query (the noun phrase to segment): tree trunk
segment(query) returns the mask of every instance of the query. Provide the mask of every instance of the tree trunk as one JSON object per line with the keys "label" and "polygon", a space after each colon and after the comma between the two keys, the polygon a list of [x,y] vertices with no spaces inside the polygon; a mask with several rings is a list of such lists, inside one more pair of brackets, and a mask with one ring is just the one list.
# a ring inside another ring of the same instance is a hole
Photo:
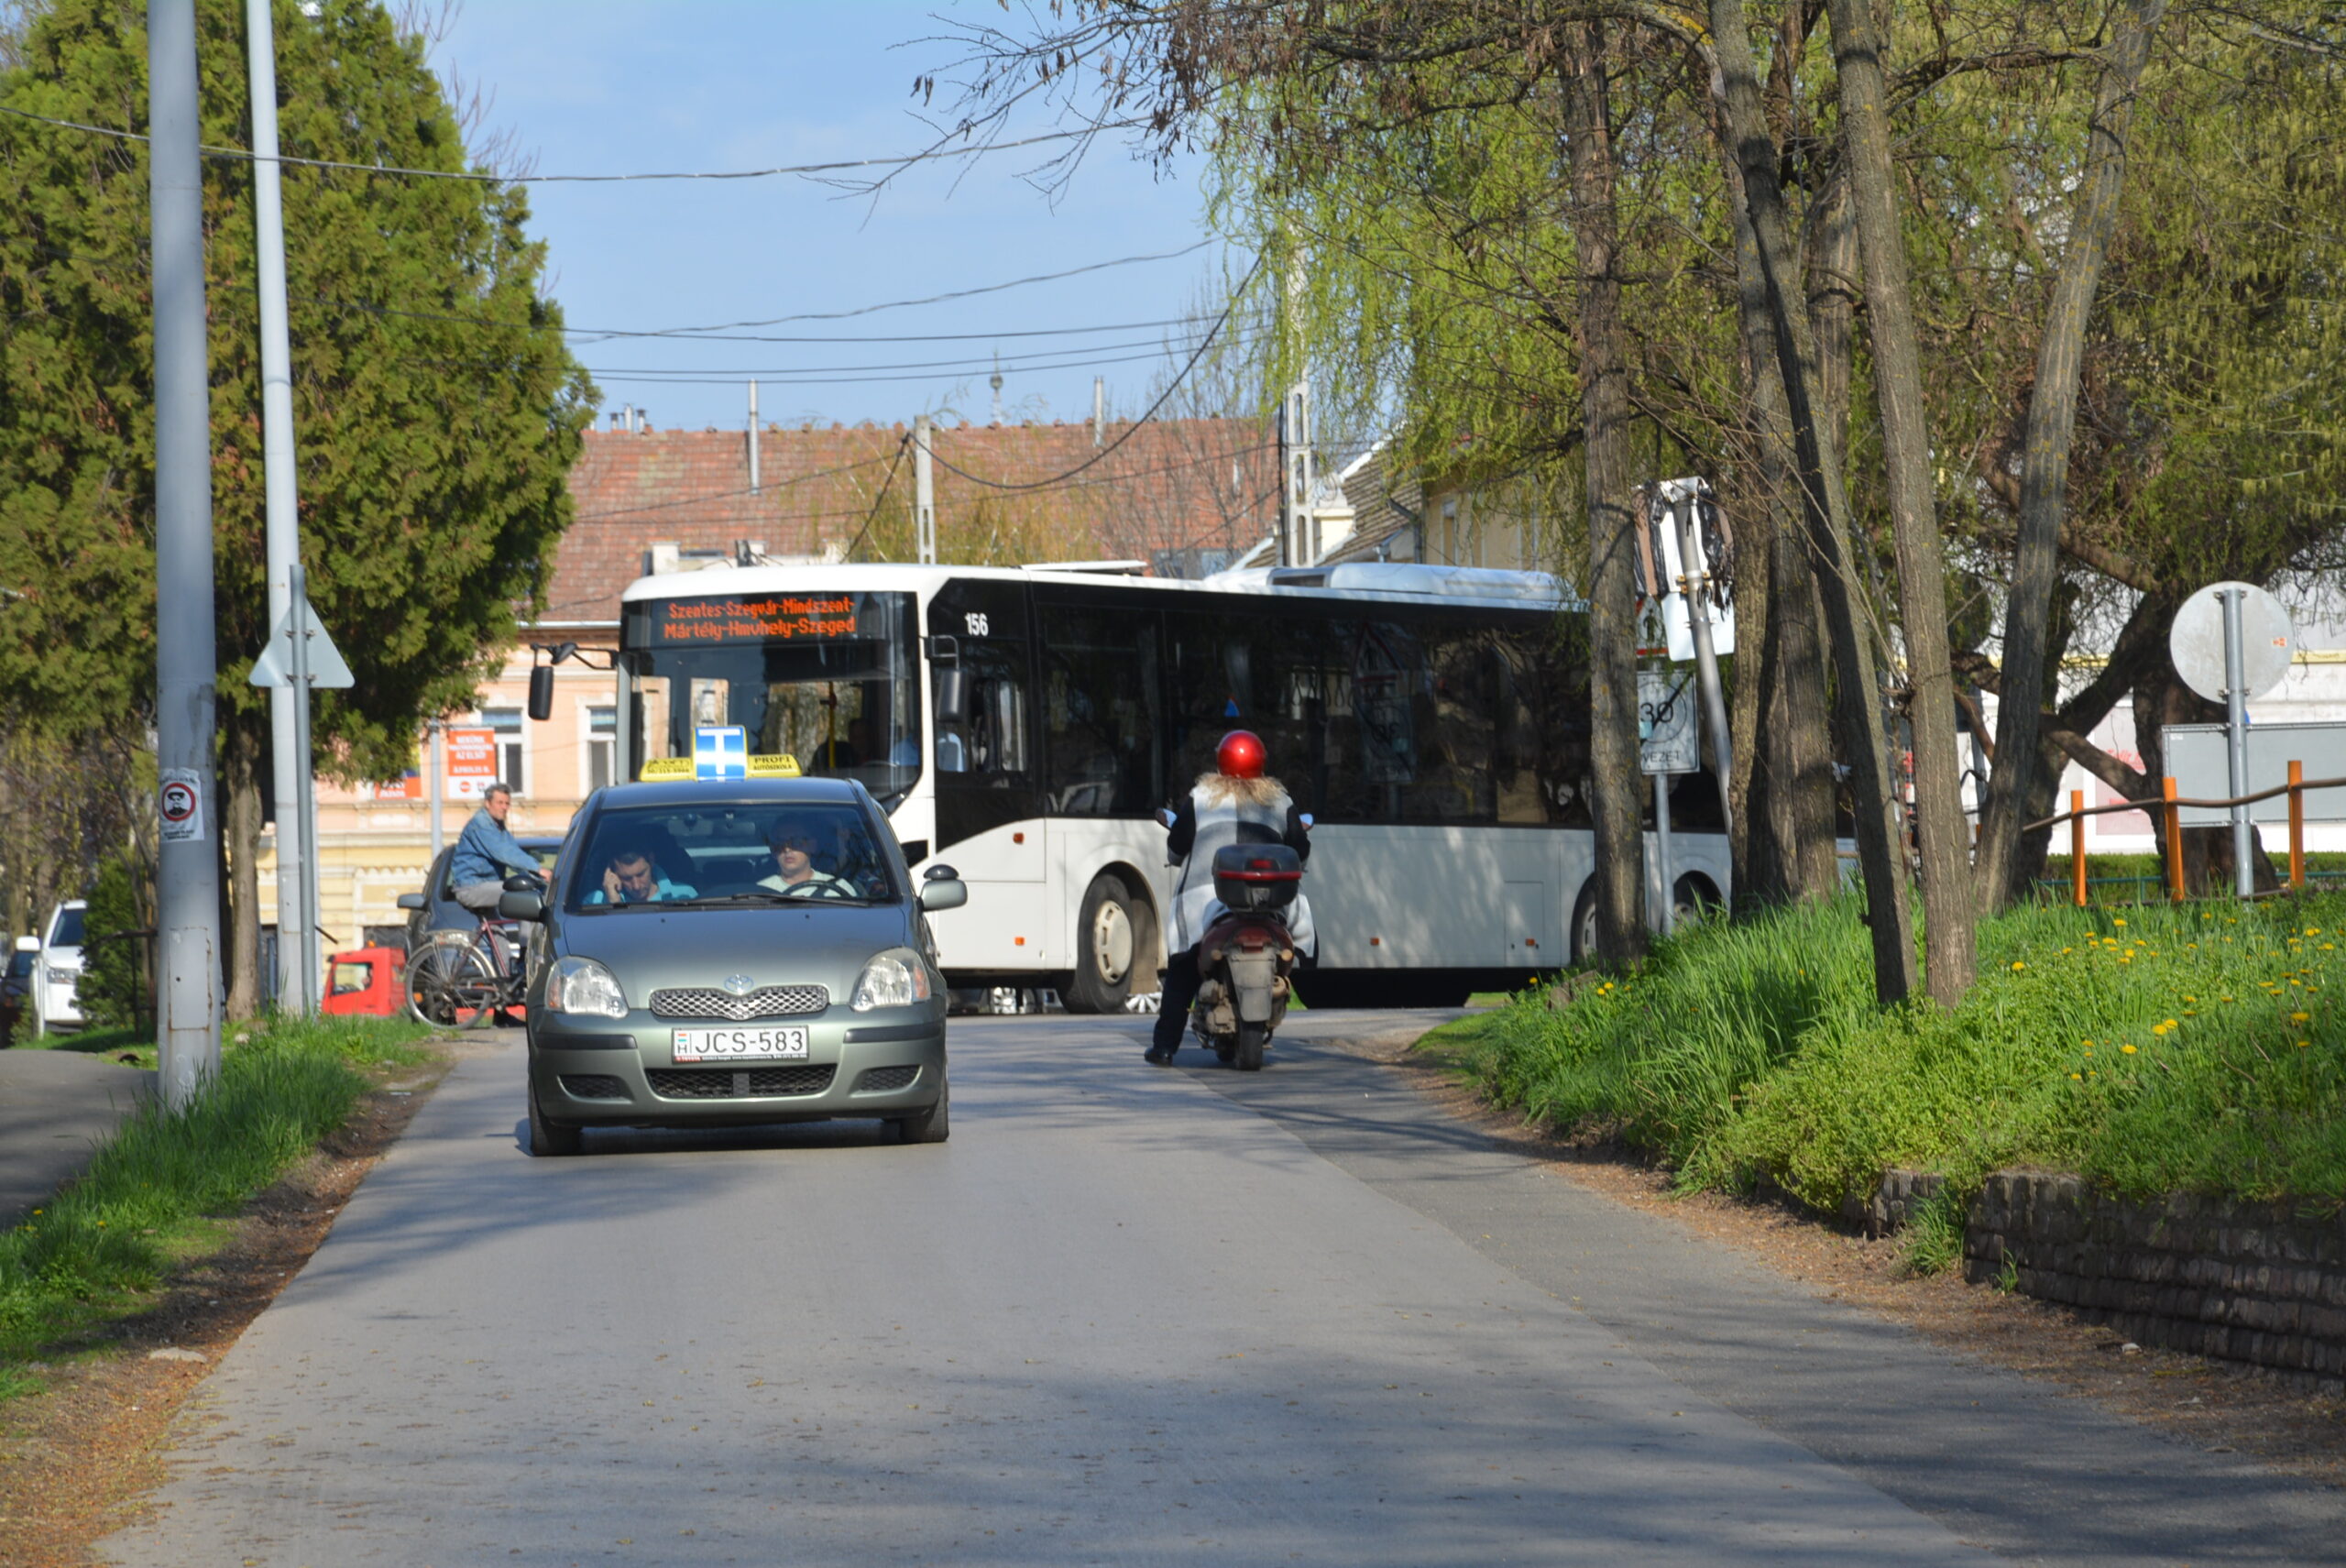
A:
{"label": "tree trunk", "polygon": [[1588,23],[1573,27],[1563,82],[1573,203],[1571,220],[1580,279],[1581,371],[1590,557],[1589,585],[1592,690],[1592,780],[1600,956],[1607,965],[1629,964],[1646,952],[1645,874],[1637,724],[1635,627],[1638,509],[1631,479],[1630,411],[1621,307],[1613,143],[1601,27]]}
{"label": "tree trunk", "polygon": [[[1870,0],[1831,0],[1830,10],[1841,93],[1843,141],[1859,240],[1900,589],[1899,598],[1911,697],[1917,835],[1922,864],[1926,985],[1932,1000],[1951,1010],[1968,994],[1978,979],[1969,834],[1962,806],[1955,690],[1948,647],[1944,558],[1936,522],[1928,419],[1924,400],[1916,327],[1893,181],[1881,45],[1873,24]],[[2014,757],[2023,760],[2034,749],[2033,735]]]}
{"label": "tree trunk", "polygon": [[1905,873],[1891,815],[1895,808],[1873,659],[1862,620],[1864,597],[1848,545],[1848,515],[1838,433],[1821,419],[1814,400],[1816,357],[1778,178],[1779,155],[1762,117],[1741,0],[1708,0],[1733,152],[1742,175],[1794,442],[1806,526],[1816,559],[1838,676],[1838,700],[1856,801],[1856,834],[1869,910],[1878,1000],[1889,1005],[1911,995],[1916,979]]}
{"label": "tree trunk", "polygon": [[1738,704],[1738,733],[1753,738],[1738,754],[1754,759],[1750,832],[1765,835],[1767,857],[1754,852],[1745,857],[1759,872],[1753,895],[1767,904],[1830,896],[1837,885],[1831,734],[1814,567],[1801,525],[1802,492],[1762,269],[1737,163],[1723,159],[1733,214],[1738,292],[1738,327],[1767,524],[1749,554],[1765,562],[1765,598],[1754,600],[1738,586],[1738,598],[1760,620],[1750,701]]}
{"label": "tree trunk", "polygon": [[262,746],[250,723],[234,719],[221,726],[219,761],[222,789],[225,797],[221,828],[227,861],[229,970],[226,1005],[228,1019],[240,1022],[251,1019],[261,1011],[258,930],[258,844],[261,824],[261,796],[257,771]]}
{"label": "tree trunk", "polygon": [[[2088,150],[2065,253],[2043,332],[2024,438],[2013,575],[2006,606],[2003,653],[2006,688],[2023,697],[1999,706],[1998,754],[2020,759],[2034,752],[2040,708],[2033,695],[2045,685],[2046,620],[2057,571],[2056,544],[2063,515],[2086,329],[2118,209],[2133,98],[2166,0],[2135,0],[2117,16],[2096,98]],[[2007,777],[2001,769],[1991,777],[1983,812],[1977,876],[1979,904],[1983,910],[2000,909],[2016,894],[2015,875],[2024,776]]]}

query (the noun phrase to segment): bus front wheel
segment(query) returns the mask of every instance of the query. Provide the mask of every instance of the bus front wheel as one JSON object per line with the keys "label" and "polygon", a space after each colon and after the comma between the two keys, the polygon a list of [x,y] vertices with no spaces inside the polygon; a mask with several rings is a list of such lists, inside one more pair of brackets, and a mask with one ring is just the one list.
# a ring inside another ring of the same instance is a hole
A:
{"label": "bus front wheel", "polygon": [[1133,988],[1134,970],[1139,956],[1141,927],[1128,889],[1118,877],[1103,873],[1093,880],[1080,905],[1075,967],[1063,994],[1064,1004],[1073,1013],[1102,1014],[1120,1011]]}

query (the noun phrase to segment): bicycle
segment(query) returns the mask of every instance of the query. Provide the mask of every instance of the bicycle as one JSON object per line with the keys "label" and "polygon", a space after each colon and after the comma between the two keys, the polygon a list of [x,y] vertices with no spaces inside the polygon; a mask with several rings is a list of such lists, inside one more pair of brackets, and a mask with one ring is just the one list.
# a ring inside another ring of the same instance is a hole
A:
{"label": "bicycle", "polygon": [[409,954],[401,977],[410,1013],[419,1021],[434,1027],[466,1029],[482,1027],[499,1014],[521,1008],[527,980],[516,923],[484,915],[474,930],[439,930]]}

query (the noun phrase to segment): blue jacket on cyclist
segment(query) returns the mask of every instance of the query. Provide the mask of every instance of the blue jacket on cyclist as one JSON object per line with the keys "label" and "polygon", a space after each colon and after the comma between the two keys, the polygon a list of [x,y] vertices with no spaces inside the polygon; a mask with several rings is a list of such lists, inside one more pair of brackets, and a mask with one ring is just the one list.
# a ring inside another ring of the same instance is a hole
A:
{"label": "blue jacket on cyclist", "polygon": [[510,787],[499,781],[484,792],[483,804],[465,827],[451,857],[449,877],[456,901],[464,907],[485,914],[494,913],[504,888],[504,877],[516,872],[539,873],[538,859],[521,845],[504,826],[511,804]]}

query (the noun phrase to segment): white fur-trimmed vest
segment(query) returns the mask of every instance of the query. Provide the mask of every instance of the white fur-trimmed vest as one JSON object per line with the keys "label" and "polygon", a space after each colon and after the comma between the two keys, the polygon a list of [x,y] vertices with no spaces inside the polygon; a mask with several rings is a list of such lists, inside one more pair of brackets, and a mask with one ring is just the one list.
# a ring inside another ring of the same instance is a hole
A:
{"label": "white fur-trimmed vest", "polygon": [[[1274,792],[1270,800],[1259,803],[1232,795],[1210,802],[1203,788],[1192,787],[1189,803],[1196,820],[1195,836],[1178,879],[1173,899],[1170,953],[1192,948],[1223,909],[1213,888],[1212,863],[1216,850],[1242,843],[1283,843],[1291,801],[1282,788]],[[1286,912],[1286,919],[1299,952],[1314,952],[1317,943],[1308,901],[1299,891],[1296,901]]]}

